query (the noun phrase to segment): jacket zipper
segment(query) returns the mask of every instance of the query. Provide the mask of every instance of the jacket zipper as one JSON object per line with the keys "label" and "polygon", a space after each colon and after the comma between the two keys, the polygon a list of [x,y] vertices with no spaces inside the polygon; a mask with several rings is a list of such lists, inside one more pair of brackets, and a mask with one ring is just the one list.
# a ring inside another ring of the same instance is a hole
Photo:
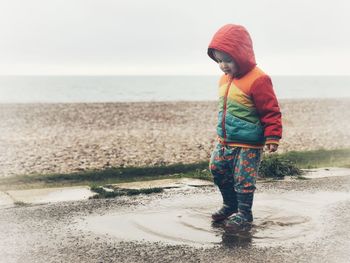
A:
{"label": "jacket zipper", "polygon": [[222,126],[224,138],[224,144],[226,141],[226,134],[225,121],[226,117],[227,103],[227,99],[228,95],[233,79],[230,79],[228,86],[225,92],[224,101],[223,115],[222,122]]}

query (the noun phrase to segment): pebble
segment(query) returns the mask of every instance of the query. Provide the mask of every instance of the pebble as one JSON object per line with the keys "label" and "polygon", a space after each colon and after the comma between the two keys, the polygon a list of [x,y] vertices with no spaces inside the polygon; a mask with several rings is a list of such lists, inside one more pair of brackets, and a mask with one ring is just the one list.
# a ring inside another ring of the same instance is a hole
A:
{"label": "pebble", "polygon": [[[0,104],[0,151],[0,176],[12,176],[17,174],[44,173],[67,173],[91,169],[103,169],[107,167],[118,167],[173,164],[178,163],[191,163],[208,160],[215,143],[216,132],[217,106],[216,102],[134,102],[130,103],[73,103],[51,104]],[[280,100],[284,124],[283,137],[280,146],[280,151],[346,148],[350,148],[350,99],[307,99],[303,100]]]}

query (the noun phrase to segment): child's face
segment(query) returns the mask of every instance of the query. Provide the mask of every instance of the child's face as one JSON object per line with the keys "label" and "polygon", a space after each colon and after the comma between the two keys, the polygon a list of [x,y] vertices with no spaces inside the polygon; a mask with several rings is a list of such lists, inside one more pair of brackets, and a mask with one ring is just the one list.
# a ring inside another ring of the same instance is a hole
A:
{"label": "child's face", "polygon": [[224,52],[216,50],[214,50],[213,54],[217,61],[221,70],[226,74],[228,74],[232,76],[235,76],[238,72],[238,67],[236,63],[231,56]]}

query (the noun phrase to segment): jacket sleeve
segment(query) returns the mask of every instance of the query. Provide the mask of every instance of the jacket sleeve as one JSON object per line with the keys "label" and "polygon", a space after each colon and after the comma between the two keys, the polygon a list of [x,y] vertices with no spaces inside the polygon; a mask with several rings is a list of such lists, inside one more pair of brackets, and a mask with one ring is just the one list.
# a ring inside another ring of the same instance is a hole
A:
{"label": "jacket sleeve", "polygon": [[272,83],[271,79],[267,74],[255,80],[251,88],[251,95],[255,104],[261,123],[264,129],[264,133],[266,144],[271,143],[278,144],[280,139],[282,138],[282,122],[281,118],[282,116],[278,102],[274,92]]}

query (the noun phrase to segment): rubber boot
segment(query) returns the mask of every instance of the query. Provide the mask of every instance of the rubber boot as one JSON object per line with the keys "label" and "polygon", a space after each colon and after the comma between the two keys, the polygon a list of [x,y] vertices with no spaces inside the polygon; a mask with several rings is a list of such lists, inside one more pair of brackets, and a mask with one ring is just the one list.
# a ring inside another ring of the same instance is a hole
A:
{"label": "rubber boot", "polygon": [[224,186],[220,186],[219,189],[221,193],[223,200],[223,205],[221,209],[220,209],[216,212],[212,214],[212,219],[214,222],[218,222],[222,221],[226,219],[230,216],[235,213],[237,213],[237,202],[236,193],[232,185],[226,185]]}
{"label": "rubber boot", "polygon": [[252,225],[253,220],[252,209],[254,193],[236,193],[238,205],[238,213],[235,214],[226,221],[225,225],[225,229],[231,231],[249,230]]}

